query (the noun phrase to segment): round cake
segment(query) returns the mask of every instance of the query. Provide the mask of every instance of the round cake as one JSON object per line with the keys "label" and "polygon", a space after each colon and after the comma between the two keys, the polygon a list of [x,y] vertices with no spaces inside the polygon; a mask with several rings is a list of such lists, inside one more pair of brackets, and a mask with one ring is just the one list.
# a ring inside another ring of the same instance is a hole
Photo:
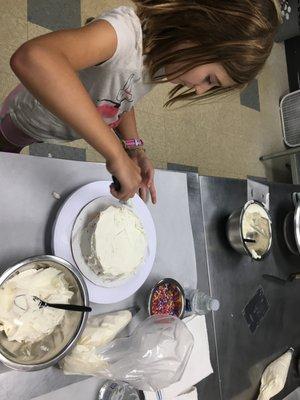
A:
{"label": "round cake", "polygon": [[91,255],[89,258],[89,265],[97,275],[101,275],[106,280],[111,281],[116,279],[125,278],[133,274],[144,259],[146,251],[147,245],[146,235],[140,220],[136,214],[127,206],[110,206],[105,211],[101,212],[96,220],[91,240]]}

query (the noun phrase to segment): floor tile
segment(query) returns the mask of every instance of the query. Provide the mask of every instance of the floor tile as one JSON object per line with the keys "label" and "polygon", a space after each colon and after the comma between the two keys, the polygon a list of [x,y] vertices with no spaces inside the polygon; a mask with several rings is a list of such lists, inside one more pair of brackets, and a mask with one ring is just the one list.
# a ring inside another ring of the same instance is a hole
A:
{"label": "floor tile", "polygon": [[6,1],[2,0],[0,3],[0,44],[1,48],[0,71],[0,101],[2,101],[2,97],[7,94],[10,89],[14,87],[17,81],[10,67],[10,59],[12,55],[19,46],[27,40],[27,0],[22,0]]}
{"label": "floor tile", "polygon": [[[64,145],[71,147],[80,148],[88,149],[86,148],[91,147],[84,139],[78,139],[78,140],[67,142]],[[57,144],[59,144],[58,142]]]}
{"label": "floor tile", "polygon": [[73,28],[79,27],[81,24],[81,7],[80,0],[28,0],[28,21],[41,26],[50,30],[55,30]]}
{"label": "floor tile", "polygon": [[166,109],[165,116],[177,116],[181,118],[185,118],[196,123],[200,124],[201,126],[205,125],[206,120],[210,121],[214,121],[220,113],[226,118],[226,121],[230,122],[231,118],[228,118],[228,115],[233,115],[240,111],[241,108],[240,103],[240,91],[232,91],[223,95],[217,96],[210,99],[206,99],[200,100],[192,104],[184,103],[180,102],[171,107]]}
{"label": "floor tile", "polygon": [[241,105],[255,110],[260,112],[260,105],[259,92],[258,83],[257,79],[254,79],[253,81],[249,83],[245,89],[241,91],[240,97],[241,101]]}
{"label": "floor tile", "polygon": [[8,72],[4,72],[0,71],[0,105],[4,99],[15,87],[19,82],[18,78],[14,75],[12,71]]}
{"label": "floor tile", "polygon": [[72,147],[53,144],[45,143],[35,143],[29,147],[29,151],[30,155],[34,155],[42,157],[57,158],[62,159],[82,161],[86,161],[86,153],[85,149],[83,149]]}
{"label": "floor tile", "polygon": [[90,162],[94,162],[105,163],[105,158],[98,152],[90,146],[89,145],[86,149],[86,161]]}
{"label": "floor tile", "polygon": [[197,124],[178,117],[171,117],[167,116],[164,118],[166,137],[166,154],[168,163],[174,163],[199,166],[199,159],[201,163],[205,163],[207,143],[207,137],[204,130],[201,130]]}
{"label": "floor tile", "polygon": [[159,169],[166,170],[167,168],[167,163],[162,161],[153,161],[153,165],[155,169]]}
{"label": "floor tile", "polygon": [[0,34],[0,40],[2,44],[6,44],[1,46],[1,56],[2,54],[2,49],[8,45],[13,45],[20,46],[27,38],[27,20],[24,18],[11,18],[7,19],[2,16],[1,15]]}
{"label": "floor tile", "polygon": [[227,136],[227,140],[224,140],[220,145],[215,142],[210,141],[208,145],[208,150],[211,155],[211,161],[208,165],[210,173],[213,175],[240,178],[245,179],[247,175],[260,176],[264,177],[265,174],[263,166],[259,161],[260,149],[259,144],[252,142],[247,142],[242,135],[232,134],[234,135]]}
{"label": "floor tile", "polygon": [[154,161],[167,161],[166,154],[166,139],[164,125],[164,121],[163,117],[143,112],[138,112],[136,115],[138,129],[139,135],[144,139],[146,151],[150,159]]}
{"label": "floor tile", "polygon": [[279,110],[274,110],[273,113],[257,113],[256,111],[244,108],[241,112],[241,117],[242,121],[241,132],[248,142],[257,142],[261,148],[261,152],[271,152],[282,147],[282,132],[279,115]]}
{"label": "floor tile", "polygon": [[191,172],[198,173],[198,167],[187,165],[172,163],[167,163],[167,169],[172,171],[187,172]]}
{"label": "floor tile", "polygon": [[102,1],[96,0],[81,0],[81,16],[82,24],[84,24],[87,18],[91,17],[95,17],[99,16],[102,12],[110,10],[116,8],[120,6],[129,6],[133,7],[134,6],[132,2],[128,0],[100,0]]}
{"label": "floor tile", "polygon": [[32,39],[34,38],[48,33],[52,31],[43,27],[30,22],[29,21],[27,26],[28,28],[27,35],[28,33],[28,40]]}
{"label": "floor tile", "polygon": [[272,52],[264,68],[258,78],[260,90],[261,111],[260,116],[262,134],[261,145],[261,150],[262,154],[268,153],[281,150],[284,148],[282,136],[282,132],[279,109],[279,103],[282,96],[288,92],[288,81],[284,45],[280,43],[275,44]]}
{"label": "floor tile", "polygon": [[9,1],[1,0],[0,2],[0,6],[1,24],[5,23],[5,21],[10,21],[12,18],[17,19],[15,18],[27,20],[27,0],[17,0]]}
{"label": "floor tile", "polygon": [[24,18],[6,18],[1,14],[0,33],[1,52],[0,65],[0,72],[5,72],[9,73],[11,71],[10,66],[10,59],[13,54],[23,43],[27,41],[27,20]]}
{"label": "floor tile", "polygon": [[168,99],[168,94],[171,89],[174,85],[166,83],[162,84],[158,84],[143,98],[139,102],[136,106],[136,110],[149,113],[156,115],[164,115],[169,113],[169,109],[164,107],[164,105]]}
{"label": "floor tile", "polygon": [[265,66],[259,75],[258,79],[259,83],[260,96],[261,104],[261,111],[265,113],[273,113],[274,109],[278,110],[279,102],[281,97],[285,94],[289,92],[289,89],[287,71],[286,62],[284,45],[281,43],[276,43],[273,48],[273,50]]}
{"label": "floor tile", "polygon": [[[79,139],[74,141],[64,143],[64,145],[62,146],[78,149],[82,149],[85,151],[86,157],[86,161],[93,162],[103,162],[105,161],[104,157],[91,146],[83,139]],[[60,141],[56,143],[54,144],[61,145]]]}
{"label": "floor tile", "polygon": [[167,142],[167,158],[168,162],[174,162],[205,167],[205,168],[213,162],[212,155],[210,152],[209,143],[214,142],[217,146],[222,147],[222,143],[228,140],[227,137],[232,135],[233,132],[239,132],[240,123],[240,108],[235,109],[234,104],[226,102],[217,102],[205,107],[201,105],[184,109],[170,115],[164,116]]}

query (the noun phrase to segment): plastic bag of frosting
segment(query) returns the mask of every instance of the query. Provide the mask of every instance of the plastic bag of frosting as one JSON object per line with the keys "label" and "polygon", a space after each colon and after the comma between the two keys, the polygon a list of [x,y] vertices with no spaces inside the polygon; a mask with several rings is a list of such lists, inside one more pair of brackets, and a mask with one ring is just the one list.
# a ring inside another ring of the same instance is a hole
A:
{"label": "plastic bag of frosting", "polygon": [[[94,349],[86,358],[86,364],[80,373],[90,374],[105,378],[116,379],[126,381],[139,390],[157,390],[162,389],[180,380],[183,373],[193,347],[193,337],[184,323],[177,318],[166,316],[151,316],[139,325],[130,337],[122,338],[118,338],[103,347],[100,346]],[[65,361],[63,368],[65,372],[71,372],[67,362]],[[75,348],[76,354],[79,351],[78,344]]]}
{"label": "plastic bag of frosting", "polygon": [[287,377],[293,354],[294,350],[290,349],[282,355],[271,363],[267,367],[264,371],[262,376],[261,383],[260,392],[257,400],[269,400],[282,391],[285,385]]}
{"label": "plastic bag of frosting", "polygon": [[98,350],[102,348],[116,337],[128,324],[131,320],[132,317],[130,312],[126,310],[109,314],[89,317],[84,331],[73,350],[60,362],[60,366],[65,374],[97,375],[102,369],[105,369],[106,365],[102,357],[97,354]]}

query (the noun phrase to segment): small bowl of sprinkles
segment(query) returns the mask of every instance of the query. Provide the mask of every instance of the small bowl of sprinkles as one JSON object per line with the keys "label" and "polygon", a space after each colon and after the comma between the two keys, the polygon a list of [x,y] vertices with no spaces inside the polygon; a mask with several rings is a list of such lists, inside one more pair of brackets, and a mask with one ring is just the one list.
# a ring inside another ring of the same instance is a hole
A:
{"label": "small bowl of sprinkles", "polygon": [[149,297],[148,306],[148,311],[150,315],[170,315],[175,316],[179,318],[183,318],[184,314],[185,306],[185,298],[184,291],[182,287],[176,280],[169,278],[165,278],[154,285]]}

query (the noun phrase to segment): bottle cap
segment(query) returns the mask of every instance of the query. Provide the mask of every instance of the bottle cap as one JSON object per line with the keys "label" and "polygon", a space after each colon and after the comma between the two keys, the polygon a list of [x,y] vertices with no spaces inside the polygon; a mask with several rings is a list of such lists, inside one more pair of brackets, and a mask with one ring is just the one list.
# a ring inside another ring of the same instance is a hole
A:
{"label": "bottle cap", "polygon": [[212,299],[210,302],[210,308],[212,311],[216,311],[219,310],[220,306],[220,302],[216,299]]}

